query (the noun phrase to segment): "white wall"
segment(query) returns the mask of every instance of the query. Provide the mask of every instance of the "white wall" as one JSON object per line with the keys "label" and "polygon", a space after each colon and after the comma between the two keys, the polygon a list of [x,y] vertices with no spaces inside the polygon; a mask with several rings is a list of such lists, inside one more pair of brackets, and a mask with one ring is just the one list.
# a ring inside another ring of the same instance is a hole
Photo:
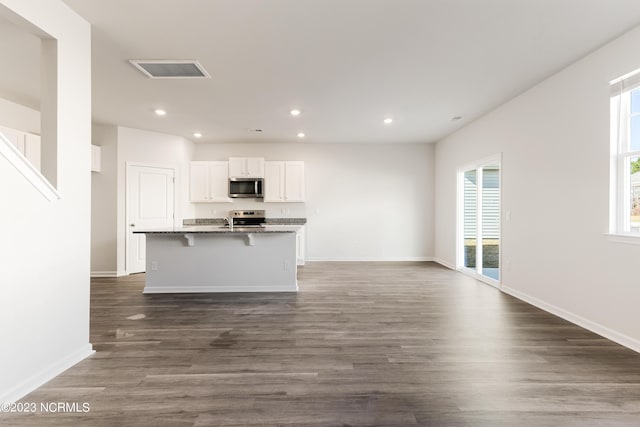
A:
{"label": "white wall", "polygon": [[126,201],[126,163],[174,167],[177,169],[176,182],[176,223],[181,224],[183,219],[193,217],[193,206],[188,202],[189,186],[189,163],[193,157],[193,143],[181,137],[167,134],[124,127],[117,127],[117,250],[116,271],[125,272],[125,239],[127,230],[125,205]]}
{"label": "white wall", "polygon": [[[607,241],[609,194],[609,81],[640,67],[637,47],[640,43],[640,29],[636,29],[557,74],[489,114],[438,143],[436,147],[436,258],[448,264],[455,264],[456,212],[456,169],[468,162],[502,152],[503,216],[502,234],[503,289],[524,299],[640,351],[640,284],[638,272],[640,247]],[[513,215],[511,221],[504,220],[507,210]]]}
{"label": "white wall", "polygon": [[193,156],[193,143],[181,137],[154,132],[111,125],[93,123],[92,143],[101,147],[101,171],[92,173],[92,203],[91,272],[92,276],[121,276],[126,274],[126,173],[127,163],[175,167],[177,171],[176,182],[176,221],[180,225],[183,218],[193,217],[193,207],[188,201],[188,187],[189,163]]}
{"label": "white wall", "polygon": [[196,217],[222,217],[230,210],[248,208],[265,209],[270,217],[307,217],[307,260],[407,260],[430,259],[433,255],[433,170],[433,144],[248,144],[195,144],[195,160],[224,160],[233,156],[252,156],[263,157],[267,160],[305,160],[306,178],[306,203],[265,203],[253,201],[238,201],[233,203],[195,204]]}
{"label": "white wall", "polygon": [[[0,322],[3,331],[0,355],[0,402],[12,401],[19,398],[90,354],[92,350],[89,339],[90,164],[91,116],[90,43],[90,26],[59,0],[0,0],[0,14],[34,32],[36,26],[58,40],[57,158],[59,167],[56,186],[61,198],[52,202],[43,198],[5,158],[0,156],[0,196],[3,200],[0,219],[4,227],[0,249]],[[42,115],[54,115],[55,111],[43,110]]]}
{"label": "white wall", "polygon": [[[92,127],[92,144],[101,147],[101,172],[91,172],[92,195],[91,200],[92,225],[91,230],[91,274],[97,276],[118,276],[117,267],[117,137],[117,126],[98,124],[94,123]],[[120,274],[124,274],[124,270]]]}

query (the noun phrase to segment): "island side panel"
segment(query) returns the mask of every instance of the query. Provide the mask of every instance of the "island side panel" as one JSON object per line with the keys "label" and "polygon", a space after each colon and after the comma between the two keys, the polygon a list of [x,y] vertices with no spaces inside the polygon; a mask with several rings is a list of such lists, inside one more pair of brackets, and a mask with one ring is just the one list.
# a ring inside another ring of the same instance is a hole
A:
{"label": "island side panel", "polygon": [[250,235],[229,233],[193,234],[193,246],[189,246],[188,241],[183,234],[148,233],[146,237],[146,281],[143,293],[223,292],[297,292],[296,269],[296,233],[257,233]]}

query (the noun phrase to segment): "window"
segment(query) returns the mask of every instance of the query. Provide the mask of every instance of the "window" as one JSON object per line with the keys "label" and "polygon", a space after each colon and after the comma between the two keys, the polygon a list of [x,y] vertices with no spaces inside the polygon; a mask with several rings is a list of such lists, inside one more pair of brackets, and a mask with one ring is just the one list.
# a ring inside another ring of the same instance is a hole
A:
{"label": "window", "polygon": [[640,237],[640,70],[612,82],[611,115],[611,219],[610,232],[614,234],[628,234]]}

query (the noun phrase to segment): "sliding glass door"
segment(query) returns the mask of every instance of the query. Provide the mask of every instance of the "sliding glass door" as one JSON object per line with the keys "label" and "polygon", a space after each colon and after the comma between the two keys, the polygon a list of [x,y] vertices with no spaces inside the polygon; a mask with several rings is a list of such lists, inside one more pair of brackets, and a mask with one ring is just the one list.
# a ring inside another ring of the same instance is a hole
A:
{"label": "sliding glass door", "polygon": [[498,286],[500,279],[500,163],[498,158],[460,170],[459,182],[458,245],[458,268],[478,276],[485,281]]}

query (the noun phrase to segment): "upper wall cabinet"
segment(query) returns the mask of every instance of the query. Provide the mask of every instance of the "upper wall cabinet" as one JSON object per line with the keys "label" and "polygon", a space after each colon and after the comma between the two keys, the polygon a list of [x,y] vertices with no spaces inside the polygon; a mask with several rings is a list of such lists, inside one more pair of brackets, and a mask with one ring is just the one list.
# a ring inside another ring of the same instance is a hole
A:
{"label": "upper wall cabinet", "polygon": [[303,161],[270,161],[265,163],[265,189],[264,202],[303,202],[305,199],[305,170]]}
{"label": "upper wall cabinet", "polygon": [[0,126],[0,131],[18,150],[37,170],[41,171],[41,136],[13,129]]}
{"label": "upper wall cabinet", "polygon": [[231,157],[229,160],[229,178],[264,178],[265,174],[265,163],[264,158],[250,157]]}
{"label": "upper wall cabinet", "polygon": [[224,161],[193,161],[190,165],[190,202],[233,202],[228,196],[229,163]]}

